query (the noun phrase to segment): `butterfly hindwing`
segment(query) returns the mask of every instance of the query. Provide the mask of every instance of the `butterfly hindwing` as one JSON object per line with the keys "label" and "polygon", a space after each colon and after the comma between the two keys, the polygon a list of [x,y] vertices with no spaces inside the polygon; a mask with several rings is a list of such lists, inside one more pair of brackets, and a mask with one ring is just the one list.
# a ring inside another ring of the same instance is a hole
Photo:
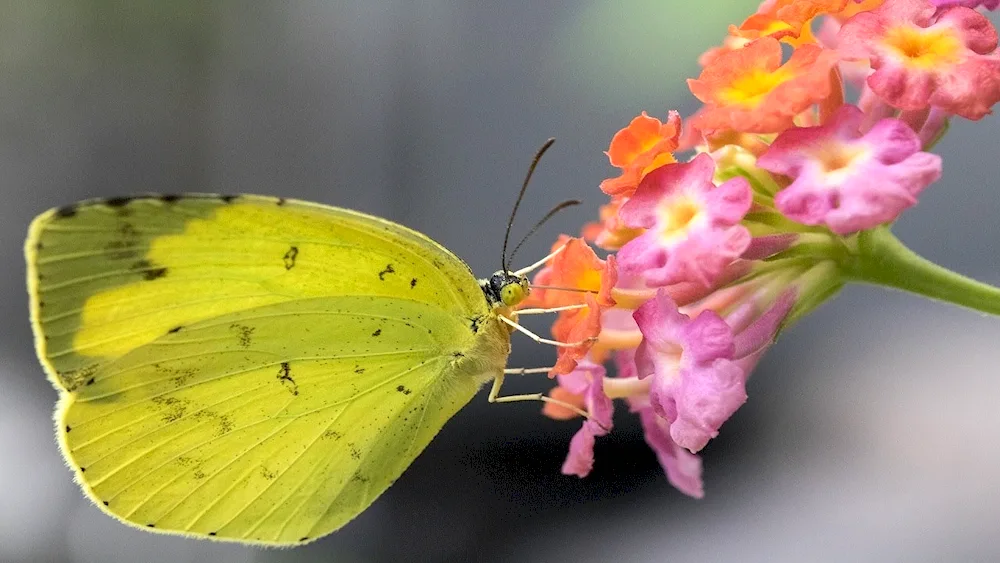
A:
{"label": "butterfly hindwing", "polygon": [[372,502],[411,462],[449,417],[472,398],[481,381],[457,374],[454,353],[468,343],[467,328],[437,308],[408,301],[349,297],[306,299],[287,304],[264,306],[196,323],[128,353],[102,366],[88,383],[63,399],[64,448],[93,499],[115,515],[136,525],[253,542],[286,543],[315,538],[336,529]]}

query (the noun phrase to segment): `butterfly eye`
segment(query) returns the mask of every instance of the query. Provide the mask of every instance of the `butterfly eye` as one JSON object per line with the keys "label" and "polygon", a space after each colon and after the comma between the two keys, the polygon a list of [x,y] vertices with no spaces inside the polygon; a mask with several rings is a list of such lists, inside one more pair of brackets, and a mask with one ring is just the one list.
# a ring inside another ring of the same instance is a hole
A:
{"label": "butterfly eye", "polygon": [[519,283],[508,283],[501,288],[501,299],[506,306],[514,306],[521,302],[525,297],[525,291]]}

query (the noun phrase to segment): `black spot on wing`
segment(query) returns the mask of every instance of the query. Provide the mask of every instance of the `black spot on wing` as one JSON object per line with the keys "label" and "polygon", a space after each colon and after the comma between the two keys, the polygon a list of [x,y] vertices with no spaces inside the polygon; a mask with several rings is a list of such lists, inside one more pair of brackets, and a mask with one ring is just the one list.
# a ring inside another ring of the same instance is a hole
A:
{"label": "black spot on wing", "polygon": [[296,258],[299,252],[298,248],[295,246],[291,246],[288,251],[284,254],[283,259],[285,269],[289,270],[295,266]]}
{"label": "black spot on wing", "polygon": [[391,263],[386,265],[386,267],[381,271],[378,274],[380,281],[385,281],[385,275],[387,274],[396,273]]}
{"label": "black spot on wing", "polygon": [[168,269],[164,267],[159,267],[157,268],[152,268],[146,271],[144,275],[144,280],[151,281],[160,278],[166,275]]}
{"label": "black spot on wing", "polygon": [[284,206],[287,202],[287,200],[285,198],[281,197],[279,197],[276,202],[277,205],[280,206]]}
{"label": "black spot on wing", "polygon": [[218,422],[217,435],[220,436],[227,434],[235,429],[235,423],[228,414],[223,414],[218,416]]}
{"label": "black spot on wing", "polygon": [[412,278],[410,282],[410,287],[411,289],[415,288],[416,285],[418,280],[416,279],[418,278]]}
{"label": "black spot on wing", "polygon": [[71,427],[68,425],[66,425],[65,428],[65,430],[67,433],[71,431]]}
{"label": "black spot on wing", "polygon": [[104,505],[105,506],[109,506],[109,501],[102,501]]}
{"label": "black spot on wing", "polygon": [[81,368],[58,373],[58,377],[67,391],[73,391],[85,385],[92,379],[98,368],[98,364],[93,364]]}
{"label": "black spot on wing", "polygon": [[373,338],[381,335],[381,329],[376,329],[377,330],[372,333]]}
{"label": "black spot on wing", "polygon": [[77,213],[77,206],[74,204],[58,208],[55,213],[56,217],[63,218],[67,218],[75,216]]}
{"label": "black spot on wing", "polygon": [[396,391],[401,393],[405,395],[408,395],[412,393],[412,390],[408,388],[403,385],[398,385],[396,389]]}
{"label": "black spot on wing", "polygon": [[122,238],[133,239],[139,238],[139,233],[131,223],[125,222],[121,222],[117,230],[119,234]]}
{"label": "black spot on wing", "polygon": [[168,334],[173,334],[178,332],[184,327],[181,325],[175,327],[168,330]]}
{"label": "black spot on wing", "polygon": [[167,423],[173,422],[180,419],[184,416],[188,409],[189,400],[173,397],[156,396],[150,400],[158,406],[157,412],[162,413],[161,420]]}
{"label": "black spot on wing", "polygon": [[217,532],[216,532],[212,531],[214,532],[209,532],[208,535],[211,536],[216,536],[217,534]]}
{"label": "black spot on wing", "polygon": [[146,526],[150,528],[155,528],[155,525],[151,523],[148,523]]}
{"label": "black spot on wing", "polygon": [[125,206],[129,204],[135,198],[131,197],[116,197],[112,198],[104,199],[104,204],[114,208],[120,208]]}
{"label": "black spot on wing", "polygon": [[299,391],[296,383],[291,375],[290,366],[289,362],[282,362],[279,369],[277,377],[280,383],[286,387],[293,396],[297,396]]}
{"label": "black spot on wing", "polygon": [[308,536],[303,536],[305,537],[302,537],[297,541],[304,542],[310,539],[309,538]]}
{"label": "black spot on wing", "polygon": [[136,247],[139,245],[139,233],[131,223],[122,221],[118,226],[116,230],[116,237],[104,245],[103,249],[106,257],[113,260],[124,260],[134,258],[138,255]]}
{"label": "black spot on wing", "polygon": [[159,196],[160,201],[167,203],[174,203],[181,199],[182,196],[174,194],[166,194]]}
{"label": "black spot on wing", "polygon": [[176,463],[181,466],[185,467],[193,465],[197,463],[197,460],[191,457],[182,455],[176,458]]}
{"label": "black spot on wing", "polygon": [[236,323],[230,325],[230,329],[236,332],[239,345],[244,348],[249,348],[252,342],[252,335],[256,328]]}
{"label": "black spot on wing", "polygon": [[221,201],[225,203],[231,203],[239,197],[238,195],[220,195],[218,196]]}
{"label": "black spot on wing", "polygon": [[167,267],[160,267],[147,260],[140,260],[131,264],[130,269],[137,272],[141,272],[145,280],[150,281],[155,280],[164,276],[167,274]]}

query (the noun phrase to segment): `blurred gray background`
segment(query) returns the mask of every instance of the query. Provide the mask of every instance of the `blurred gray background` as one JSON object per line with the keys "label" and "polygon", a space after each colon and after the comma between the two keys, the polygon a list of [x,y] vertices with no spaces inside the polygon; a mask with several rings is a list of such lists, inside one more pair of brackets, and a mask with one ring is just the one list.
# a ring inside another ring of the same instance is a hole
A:
{"label": "blurred gray background", "polygon": [[[569,439],[580,423],[545,420],[535,404],[487,406],[484,393],[457,415],[389,492],[341,532],[296,550],[263,550],[152,535],[118,525],[89,504],[74,485],[53,441],[51,413],[56,397],[33,356],[23,277],[22,239],[31,217],[50,207],[89,197],[146,192],[197,191],[274,194],[348,206],[399,221],[433,236],[484,274],[497,270],[504,221],[533,150],[549,135],[560,139],[543,162],[523,208],[519,232],[562,198],[582,198],[587,205],[561,214],[525,247],[521,262],[543,255],[558,232],[575,234],[605,200],[596,185],[613,172],[602,153],[612,134],[643,109],[661,117],[672,107],[686,115],[696,107],[682,80],[697,74],[696,56],[757,7],[754,0],[713,0],[710,4],[632,0],[465,2],[458,0],[346,0],[253,4],[228,1],[12,0],[0,6],[0,255],[0,318],[0,561],[536,561],[994,561],[1000,559],[1000,320],[874,288],[852,287],[785,335],[751,379],[750,399],[705,451],[706,499],[690,500],[669,487],[630,414],[620,411],[613,434],[598,441],[596,470],[585,480],[558,474]],[[902,239],[925,256],[985,281],[1000,283],[997,117],[977,123],[956,122],[941,146],[946,174],[896,228]],[[511,366],[549,365],[552,351],[516,337]],[[511,391],[546,390],[552,383],[537,375],[509,383]]]}

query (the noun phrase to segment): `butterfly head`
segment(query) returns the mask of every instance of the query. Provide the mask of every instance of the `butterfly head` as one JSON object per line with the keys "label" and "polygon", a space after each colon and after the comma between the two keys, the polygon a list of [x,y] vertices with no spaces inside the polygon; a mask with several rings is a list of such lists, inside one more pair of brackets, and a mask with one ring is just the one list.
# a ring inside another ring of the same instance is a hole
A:
{"label": "butterfly head", "polygon": [[511,308],[517,305],[527,298],[530,293],[528,277],[518,275],[510,271],[497,271],[488,279],[480,280],[480,284],[487,299],[493,307],[500,307]]}

